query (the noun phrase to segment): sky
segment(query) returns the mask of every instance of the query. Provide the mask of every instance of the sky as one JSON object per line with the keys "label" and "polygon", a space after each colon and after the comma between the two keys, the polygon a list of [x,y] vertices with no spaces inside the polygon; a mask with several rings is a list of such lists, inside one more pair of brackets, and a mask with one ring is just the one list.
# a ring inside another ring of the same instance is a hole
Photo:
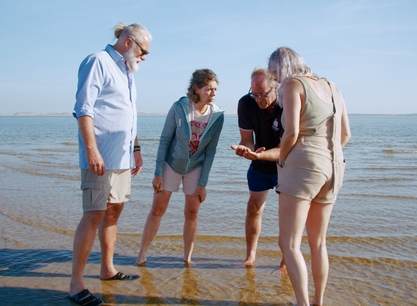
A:
{"label": "sky", "polygon": [[216,102],[227,114],[236,114],[237,101],[250,89],[250,75],[254,67],[266,67],[269,56],[278,46],[287,46],[299,53],[313,72],[334,82],[342,92],[349,113],[374,114],[404,114],[417,113],[417,1],[413,0],[333,0],[329,1],[239,0],[120,0],[116,1],[98,0],[0,0],[0,36],[2,41],[0,51],[0,115],[12,115],[18,112],[72,112],[75,101],[78,68],[82,60],[88,55],[115,43],[113,28],[118,23],[139,23],[145,26],[153,36],[150,53],[135,75],[138,94],[138,112],[153,113],[166,113],[174,102],[185,95],[191,75],[195,69],[209,68],[217,74],[219,81]]}

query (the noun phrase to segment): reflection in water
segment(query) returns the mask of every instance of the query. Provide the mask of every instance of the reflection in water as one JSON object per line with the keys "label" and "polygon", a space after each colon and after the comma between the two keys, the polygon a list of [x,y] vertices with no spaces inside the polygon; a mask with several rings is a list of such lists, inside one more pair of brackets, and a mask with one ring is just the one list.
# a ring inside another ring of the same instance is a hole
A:
{"label": "reflection in water", "polygon": [[120,282],[116,281],[101,281],[102,291],[102,298],[106,303],[107,304],[117,304],[117,300],[116,297],[115,292],[118,292],[117,288],[116,290],[117,284]]}
{"label": "reflection in water", "polygon": [[195,273],[193,269],[187,266],[184,270],[183,277],[183,285],[180,291],[181,301],[181,303],[188,304],[200,304],[198,300],[198,298],[202,296],[202,292],[198,289],[197,282],[197,278]]}
{"label": "reflection in water", "polygon": [[[278,301],[287,300],[291,299],[292,295],[292,287],[289,278],[285,275],[279,275],[279,277],[276,277],[276,281],[271,285],[271,283],[268,283],[268,287],[274,290],[266,290],[265,281],[263,278],[256,280],[256,276],[257,276],[255,267],[246,267],[246,271],[238,285],[240,289],[239,294],[239,299],[240,305],[251,305],[256,304],[263,300],[267,295],[274,299]],[[264,272],[264,271],[260,274],[261,278]],[[273,275],[278,276],[277,274],[273,273]]]}
{"label": "reflection in water", "polygon": [[154,278],[153,274],[146,269],[146,266],[144,266],[139,268],[141,273],[140,283],[143,287],[145,291],[146,300],[147,300],[146,304],[164,304],[163,300],[159,297],[157,296],[161,295],[161,292],[154,285]]}
{"label": "reflection in water", "polygon": [[157,289],[154,285],[154,278],[153,274],[146,269],[146,267],[140,267],[140,276],[139,282],[145,292],[138,297],[120,294],[125,291],[123,287],[127,285],[122,281],[101,281],[102,289],[102,298],[106,304],[112,305],[116,305],[125,302],[137,302],[141,304],[165,304],[164,300],[160,297],[161,291]]}
{"label": "reflection in water", "polygon": [[239,301],[243,303],[252,303],[258,300],[258,298],[260,294],[256,289],[255,276],[256,278],[256,269],[252,267],[246,267],[246,273],[243,277],[241,282],[243,283],[238,285],[241,289],[239,293]]}
{"label": "reflection in water", "polygon": [[[141,278],[138,280],[144,291],[141,295],[140,301],[145,304],[166,304],[170,298],[164,297],[168,292],[162,292],[157,288],[161,285],[154,282],[161,282],[155,279],[153,273],[160,273],[161,269],[157,269],[152,273],[152,269],[148,270],[146,266],[139,267]],[[198,289],[197,279],[196,274],[193,269],[186,267],[183,269],[182,282],[182,287],[178,286],[174,295],[179,297],[178,302],[181,304],[196,304],[200,305],[199,298],[203,296],[203,292]],[[117,304],[124,297],[120,297],[117,301],[116,296],[118,291],[116,287],[117,282],[102,282],[102,286],[103,298],[107,304]],[[166,289],[170,290],[165,287],[162,288]]]}

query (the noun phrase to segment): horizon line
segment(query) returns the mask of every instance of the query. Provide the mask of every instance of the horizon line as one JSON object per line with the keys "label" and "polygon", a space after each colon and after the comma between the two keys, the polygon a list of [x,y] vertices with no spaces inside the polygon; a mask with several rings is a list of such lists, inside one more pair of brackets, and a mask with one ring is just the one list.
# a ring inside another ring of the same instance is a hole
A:
{"label": "horizon line", "polygon": [[[1,117],[14,116],[19,116],[23,117],[25,116],[29,117],[36,116],[72,116],[72,112],[17,112],[12,115],[2,114],[0,114]],[[360,115],[364,116],[368,115],[373,116],[382,116],[386,115],[391,116],[410,116],[417,115],[417,113],[403,113],[399,114],[377,113],[350,113],[347,115]],[[151,113],[143,112],[138,112],[137,115],[140,116],[165,116],[168,114],[166,113],[157,113],[149,112]],[[230,116],[237,116],[237,113],[225,113],[225,115]]]}

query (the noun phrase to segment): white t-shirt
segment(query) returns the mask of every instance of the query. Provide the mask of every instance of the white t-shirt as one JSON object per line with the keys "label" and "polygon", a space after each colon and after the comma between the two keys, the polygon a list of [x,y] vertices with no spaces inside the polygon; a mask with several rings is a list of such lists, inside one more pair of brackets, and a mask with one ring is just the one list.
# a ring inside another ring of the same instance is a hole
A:
{"label": "white t-shirt", "polygon": [[189,154],[192,155],[196,152],[199,146],[201,138],[206,128],[212,112],[211,106],[208,106],[204,114],[199,113],[195,107],[195,103],[191,102],[190,113],[191,111],[191,138],[189,146]]}

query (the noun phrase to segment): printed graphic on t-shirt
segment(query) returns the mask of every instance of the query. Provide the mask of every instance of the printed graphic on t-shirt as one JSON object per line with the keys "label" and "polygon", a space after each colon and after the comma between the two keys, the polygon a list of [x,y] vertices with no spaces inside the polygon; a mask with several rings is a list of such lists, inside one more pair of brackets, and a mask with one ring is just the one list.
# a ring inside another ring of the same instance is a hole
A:
{"label": "printed graphic on t-shirt", "polygon": [[199,146],[201,137],[202,137],[204,131],[207,126],[207,123],[203,123],[196,121],[191,121],[191,138],[189,147],[189,151],[190,155],[193,155],[197,150]]}

